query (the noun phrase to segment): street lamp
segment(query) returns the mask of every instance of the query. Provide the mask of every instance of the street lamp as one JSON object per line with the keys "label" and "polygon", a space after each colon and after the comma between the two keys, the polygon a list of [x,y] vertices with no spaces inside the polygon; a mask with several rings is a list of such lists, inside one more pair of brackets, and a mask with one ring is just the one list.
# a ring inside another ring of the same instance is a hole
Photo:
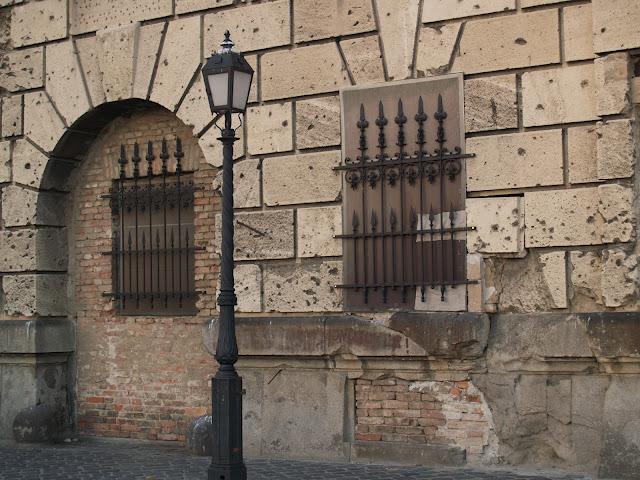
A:
{"label": "street lamp", "polygon": [[233,144],[237,139],[232,128],[232,113],[244,113],[254,72],[242,55],[234,50],[229,31],[226,31],[221,48],[208,59],[202,70],[203,77],[210,107],[213,115],[224,115],[224,127],[219,138],[223,145],[222,226],[220,291],[217,302],[219,306],[219,329],[215,357],[220,366],[212,382],[212,461],[208,471],[208,480],[246,480],[247,474],[243,458],[242,421],[242,380],[237,373],[234,366],[238,359],[238,350],[235,329],[235,317],[234,308],[237,303],[234,287],[234,222],[233,199]]}

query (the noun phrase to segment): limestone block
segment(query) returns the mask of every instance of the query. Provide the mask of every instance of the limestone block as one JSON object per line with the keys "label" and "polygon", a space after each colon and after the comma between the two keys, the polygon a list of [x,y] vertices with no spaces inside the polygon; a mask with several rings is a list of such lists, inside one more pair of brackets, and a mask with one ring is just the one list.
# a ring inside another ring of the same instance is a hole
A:
{"label": "limestone block", "polygon": [[516,10],[515,0],[480,0],[473,1],[447,0],[432,0],[427,6],[423,7],[422,16],[422,22],[426,23],[478,15],[503,11]]}
{"label": "limestone block", "polygon": [[596,88],[596,106],[598,115],[610,115],[622,113],[630,107],[631,88],[629,66],[630,68],[630,60],[628,52],[617,52],[598,58],[594,61]]}
{"label": "limestone block", "polygon": [[568,170],[570,184],[590,183],[598,181],[596,154],[596,142],[597,138],[595,126],[589,125],[585,126],[572,127],[567,129],[568,159],[569,168]]}
{"label": "limestone block", "polygon": [[199,133],[204,127],[212,121],[213,117],[209,105],[204,82],[201,76],[196,76],[195,80],[189,89],[176,114],[186,125],[192,126],[195,134]]}
{"label": "limestone block", "polygon": [[384,71],[378,36],[371,36],[353,39],[347,39],[340,42],[341,47],[350,72],[354,80],[355,84],[363,84],[381,82],[385,81]]}
{"label": "limestone block", "polygon": [[525,8],[536,6],[545,5],[549,4],[556,3],[571,1],[572,0],[522,0],[522,7]]}
{"label": "limestone block", "polygon": [[467,289],[465,285],[461,285],[454,288],[447,287],[445,291],[445,301],[442,300],[440,289],[436,288],[432,289],[428,287],[425,291],[425,299],[423,303],[422,299],[420,289],[417,289],[415,299],[414,309],[417,311],[427,311],[446,312],[465,311],[467,308]]}
{"label": "limestone block", "polygon": [[15,185],[6,186],[2,191],[2,217],[5,227],[27,226],[32,225],[65,226],[64,209],[64,203],[61,196],[57,194],[46,192],[38,192]]}
{"label": "limestone block", "polygon": [[593,41],[594,49],[597,53],[619,50],[636,48],[640,47],[640,9],[636,0],[594,0],[592,4],[593,12]]}
{"label": "limestone block", "polygon": [[483,262],[482,255],[478,254],[467,254],[467,278],[470,280],[478,280],[480,283],[467,285],[467,310],[470,312],[484,312],[483,288],[482,284],[483,274]]}
{"label": "limestone block", "polygon": [[95,36],[81,38],[75,39],[75,44],[77,52],[87,85],[91,104],[94,106],[98,106],[106,101],[105,93],[103,89],[102,76],[98,58],[97,36]]}
{"label": "limestone block", "polygon": [[488,198],[469,198],[466,202],[467,226],[476,228],[467,232],[467,247],[469,252],[475,252],[492,254],[499,253],[514,253],[519,254],[524,252],[524,213],[522,197],[498,197]]}
{"label": "limestone block", "polygon": [[215,12],[204,16],[204,44],[208,50],[220,44],[224,39],[224,33],[227,29],[232,33],[231,38],[239,50],[244,52],[274,47],[289,44],[291,40],[290,23],[290,0],[278,0],[272,2],[247,5],[232,9]]}
{"label": "limestone block", "polygon": [[13,171],[13,178],[14,182],[32,187],[39,188],[49,158],[41,152],[25,139],[20,139],[15,142],[12,159]]}
{"label": "limestone block", "polygon": [[87,96],[77,55],[75,54],[73,42],[69,40],[64,42],[47,45],[46,50],[46,89],[52,100],[68,125],[72,125],[80,116],[90,110],[90,104]]}
{"label": "limestone block", "polygon": [[602,282],[601,278],[602,274],[602,261],[598,253],[589,251],[585,252],[579,251],[571,251],[570,256],[571,272],[570,277],[574,295],[579,294],[586,296],[593,299],[598,303],[602,304]]}
{"label": "limestone block", "polygon": [[544,10],[536,12],[483,20],[470,21],[466,23],[460,46],[460,55],[455,58],[453,71],[462,71],[466,74],[555,63],[560,62],[558,14],[556,10]]}
{"label": "limestone block", "polygon": [[592,36],[593,26],[592,8],[590,4],[580,5],[568,6],[563,9],[564,26],[564,38],[565,60],[570,61],[590,59],[594,57]]}
{"label": "limestone block", "polygon": [[288,312],[329,312],[342,310],[342,297],[339,289],[334,286],[342,282],[342,261],[327,261],[318,263],[286,264],[272,264],[265,266],[264,279],[264,293],[265,311]]}
{"label": "limestone block", "polygon": [[[239,260],[294,258],[294,210],[269,210],[271,211],[237,213],[235,217],[235,232],[234,259]],[[216,214],[216,244],[220,246],[220,236],[221,216]]]}
{"label": "limestone block", "polygon": [[461,27],[461,22],[431,27],[429,26],[420,28],[416,63],[417,73],[419,77],[443,74],[449,72],[452,62],[454,51]]}
{"label": "limestone block", "polygon": [[265,204],[270,206],[335,201],[340,198],[341,190],[341,176],[331,169],[340,163],[340,151],[325,152],[311,153],[285,157],[276,157],[265,159],[263,165],[263,178],[264,200]]}
{"label": "limestone block", "polygon": [[517,102],[516,75],[500,76],[466,80],[464,85],[465,107],[465,128],[467,132],[473,132],[502,129],[517,128],[518,117]]}
{"label": "limestone block", "polygon": [[[217,167],[222,167],[223,161],[223,148],[221,143],[218,139],[220,135],[219,129],[212,127],[199,138],[199,145],[203,153],[206,162],[211,165]],[[238,139],[235,143],[233,153],[234,160],[243,157],[245,153],[245,146],[243,129],[241,128],[236,131],[236,136]],[[233,128],[237,128],[235,124]]]}
{"label": "limestone block", "polygon": [[376,30],[374,15],[370,0],[295,0],[294,5],[294,39],[295,43],[371,31]]}
{"label": "limestone block", "polygon": [[571,423],[571,404],[572,382],[571,378],[567,376],[549,376],[547,382],[547,409],[549,416],[561,422],[565,425]]}
{"label": "limestone block", "polygon": [[157,24],[146,25],[139,28],[139,34],[138,43],[134,65],[134,77],[132,93],[133,97],[145,99],[149,96],[150,84],[156,61],[159,51],[162,34],[166,27],[166,23],[159,23]]}
{"label": "limestone block", "polygon": [[[327,43],[296,48],[292,50],[271,52],[261,55],[261,84],[262,100],[269,100],[338,91],[343,85],[349,85],[348,77],[343,67],[342,60],[335,43]],[[297,72],[292,76],[290,72]]]}
{"label": "limestone block", "polygon": [[22,135],[23,111],[23,100],[21,94],[9,97],[4,97],[2,101],[2,136],[6,138],[15,136]]}
{"label": "limestone block", "polygon": [[603,253],[603,267],[601,280],[602,284],[602,294],[604,301],[604,305],[608,307],[618,307],[627,303],[633,298],[637,296],[638,285],[640,278],[638,267],[638,255],[628,255],[623,250],[617,249],[612,250],[605,250]]}
{"label": "limestone block", "polygon": [[66,0],[39,0],[41,1],[30,2],[20,6],[13,8],[11,22],[11,39],[15,47],[24,46],[64,38],[67,36],[67,9]]}
{"label": "limestone block", "polygon": [[268,153],[289,151],[293,149],[293,128],[292,103],[279,103],[252,107],[248,108],[246,117],[247,129],[247,144],[248,152],[253,155]]}
{"label": "limestone block", "polygon": [[602,240],[604,243],[627,242],[633,238],[635,218],[633,204],[634,194],[631,188],[615,184],[606,184],[597,187],[599,200],[598,211],[604,220],[604,224],[602,234]]}
{"label": "limestone block", "polygon": [[522,77],[523,101],[523,118],[525,126],[548,125],[592,120],[596,119],[595,90],[595,77],[593,64],[586,64],[524,73]]}
{"label": "limestone block", "polygon": [[559,185],[563,182],[562,135],[560,130],[551,130],[482,137],[474,137],[467,140],[467,151],[475,153],[477,157],[467,160],[467,186],[469,191],[476,191],[520,188],[547,185]]}
{"label": "limestone block", "polygon": [[172,16],[173,0],[138,0],[134,3],[117,0],[69,0],[69,6],[71,25],[70,30],[73,35],[99,30],[103,28],[121,26],[140,21]]}
{"label": "limestone block", "polygon": [[11,182],[11,142],[5,141],[7,142],[0,142],[0,183]]}
{"label": "limestone block", "polygon": [[0,231],[0,272],[51,271],[65,271],[67,267],[67,253],[66,230],[48,228],[36,230],[31,229]]}
{"label": "limestone block", "polygon": [[248,99],[248,103],[253,103],[258,101],[258,86],[259,82],[258,67],[258,55],[247,55],[245,58],[254,71],[254,74],[251,85]]}
{"label": "limestone block", "polygon": [[342,241],[333,237],[342,233],[342,210],[340,206],[332,206],[328,207],[320,207],[297,209],[297,237],[298,257],[342,256]]}
{"label": "limestone block", "polygon": [[542,413],[546,413],[547,408],[546,397],[546,376],[542,375],[521,375],[516,382],[515,397],[515,404],[517,412],[520,416]]}
{"label": "limestone block", "polygon": [[54,108],[48,96],[43,92],[35,92],[24,95],[24,134],[32,140],[44,150],[48,152],[52,151],[64,132],[64,125],[58,114]]}
{"label": "limestone block", "polygon": [[41,46],[37,48],[27,49],[15,51],[11,51],[2,56],[2,62],[0,68],[0,87],[9,91],[14,92],[29,89],[38,88],[44,86],[44,62],[43,60],[44,50]]}
{"label": "limestone block", "polygon": [[296,134],[297,148],[302,149],[338,145],[341,143],[340,118],[340,103],[339,98],[335,96],[330,97],[316,98],[308,100],[304,100],[296,102]]}
{"label": "limestone block", "polygon": [[[234,164],[234,209],[257,207],[260,206],[260,181],[261,163],[259,159],[248,159]],[[221,192],[223,182],[222,177],[223,173],[221,169],[213,182],[213,189]]]}
{"label": "limestone block", "polygon": [[618,120],[607,122],[599,122],[597,125],[597,177],[603,179],[627,178],[633,176],[635,164],[635,151],[633,129],[633,123],[629,120]]}
{"label": "limestone block", "polygon": [[63,274],[39,274],[37,275],[11,275],[2,277],[2,287],[5,299],[5,312],[9,315],[38,316],[67,316],[67,297],[66,293],[67,277]]}
{"label": "limestone block", "polygon": [[261,297],[262,287],[262,272],[260,266],[255,264],[236,264],[234,270],[235,290],[238,300],[235,310],[239,312],[260,312],[262,301]]}
{"label": "limestone block", "polygon": [[177,14],[187,13],[201,10],[232,5],[234,2],[234,0],[176,0],[176,4],[175,8]]}
{"label": "limestone block", "polygon": [[542,268],[543,277],[545,280],[556,308],[567,308],[567,299],[566,268],[565,251],[560,252],[552,252],[541,254],[539,258]]}
{"label": "limestone block", "polygon": [[410,77],[412,73],[414,56],[415,37],[418,21],[419,0],[375,0],[378,14],[380,34],[382,38],[383,52],[387,67],[388,76],[390,80],[402,80]]}
{"label": "limestone block", "polygon": [[97,41],[99,65],[102,75],[103,88],[107,101],[115,101],[131,98],[134,68],[134,59],[139,28],[139,22],[130,25],[102,30],[97,33]]}
{"label": "limestone block", "polygon": [[151,92],[150,100],[155,102],[173,111],[177,105],[200,64],[200,18],[196,16],[183,18],[169,22],[155,79]]}

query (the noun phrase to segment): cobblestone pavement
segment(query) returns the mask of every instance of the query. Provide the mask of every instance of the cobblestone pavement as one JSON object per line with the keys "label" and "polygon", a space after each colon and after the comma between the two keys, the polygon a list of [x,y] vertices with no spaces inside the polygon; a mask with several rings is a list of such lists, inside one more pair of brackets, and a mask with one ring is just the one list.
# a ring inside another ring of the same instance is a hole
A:
{"label": "cobblestone pavement", "polygon": [[[0,447],[0,480],[54,480],[131,479],[150,480],[207,479],[206,471],[210,460],[205,457],[191,456],[181,447],[164,443],[90,438],[84,438],[77,443],[56,445],[36,446]],[[585,476],[515,472],[504,470],[484,470],[339,464],[277,460],[247,460],[248,480],[438,480],[588,480]]]}

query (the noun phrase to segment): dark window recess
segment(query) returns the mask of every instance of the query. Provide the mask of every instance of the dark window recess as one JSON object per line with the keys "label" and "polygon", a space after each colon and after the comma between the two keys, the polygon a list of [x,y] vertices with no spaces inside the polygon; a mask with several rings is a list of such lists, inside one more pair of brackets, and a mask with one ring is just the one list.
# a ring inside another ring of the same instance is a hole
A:
{"label": "dark window recess", "polygon": [[[343,213],[344,273],[345,304],[347,308],[364,309],[397,307],[412,308],[420,301],[428,301],[427,297],[445,302],[451,289],[465,288],[466,280],[466,219],[464,213],[464,159],[474,155],[464,154],[456,142],[461,130],[458,108],[454,106],[454,119],[449,118],[441,95],[413,96],[414,101],[405,105],[396,94],[392,102],[387,95],[384,101],[371,101],[369,96],[359,105],[352,103],[345,113],[345,132],[353,136],[345,144],[355,157],[347,158],[336,170],[343,171],[346,182]],[[455,121],[455,133],[448,140],[446,127],[448,117],[450,124]],[[456,94],[449,97],[453,104],[460,100]],[[359,136],[354,143],[353,134]],[[390,116],[387,109],[394,111]],[[377,109],[377,116],[371,115]]]}
{"label": "dark window recess", "polygon": [[160,175],[153,175],[155,155],[152,142],[148,142],[146,161],[146,177],[141,171],[141,162],[138,144],[134,145],[131,161],[132,178],[125,177],[128,163],[125,146],[121,144],[121,152],[118,161],[120,174],[109,194],[113,224],[112,252],[104,252],[113,257],[112,268],[113,292],[107,294],[116,300],[118,313],[128,315],[191,315],[196,313],[196,294],[194,280],[194,252],[200,248],[194,246],[194,211],[193,204],[195,188],[192,175],[182,171],[183,149],[178,137],[174,154],[175,162],[175,172],[168,172],[169,153],[166,140],[163,139],[159,158],[162,163]]}

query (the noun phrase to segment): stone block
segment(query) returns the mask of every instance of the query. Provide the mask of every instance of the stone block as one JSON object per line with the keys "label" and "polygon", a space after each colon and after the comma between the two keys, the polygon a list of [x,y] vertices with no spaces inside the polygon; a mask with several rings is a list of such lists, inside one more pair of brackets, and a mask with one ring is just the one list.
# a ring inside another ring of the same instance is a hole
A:
{"label": "stone block", "polygon": [[103,89],[102,74],[98,58],[98,48],[96,35],[90,37],[78,38],[74,40],[77,52],[87,86],[91,104],[94,106],[98,106],[106,101],[105,93]]}
{"label": "stone block", "polygon": [[491,254],[500,253],[511,253],[520,254],[524,252],[524,214],[522,197],[498,197],[494,198],[470,198],[466,200],[467,226],[476,228],[476,230],[470,230],[467,234],[467,247],[469,252],[487,253]]}
{"label": "stone block", "polygon": [[465,126],[466,132],[474,132],[503,129],[518,128],[518,114],[516,80],[516,75],[500,76],[466,80],[464,84],[465,118]]}
{"label": "stone block", "polygon": [[547,409],[549,416],[565,424],[571,423],[571,398],[572,384],[571,377],[562,375],[550,376],[547,380]]}
{"label": "stone block", "polygon": [[[235,240],[234,259],[239,260],[246,260],[292,258],[295,256],[294,249],[294,210],[271,210],[269,211],[257,212],[237,213],[235,217]],[[221,217],[218,213],[216,217],[216,243],[218,251],[221,239],[220,235]]]}
{"label": "stone block", "polygon": [[547,409],[546,392],[546,376],[542,375],[522,375],[516,380],[515,399],[515,404],[517,412],[520,416],[542,413],[546,413]]}
{"label": "stone block", "polygon": [[428,8],[423,8],[422,15],[422,22],[426,23],[485,14],[497,12],[515,10],[515,0],[483,0],[472,2],[468,2],[456,0],[433,0],[428,6]]}
{"label": "stone block", "polygon": [[150,84],[156,61],[158,55],[163,32],[166,26],[166,23],[145,25],[139,28],[138,39],[138,43],[134,65],[134,76],[132,90],[132,97],[145,99],[149,96]]}
{"label": "stone block", "polygon": [[23,100],[21,95],[16,95],[9,97],[4,97],[2,101],[2,135],[4,138],[22,135],[23,111]]}
{"label": "stone block", "polygon": [[294,32],[295,43],[372,31],[376,29],[375,20],[371,2],[366,0],[298,0],[293,2]]}
{"label": "stone block", "polygon": [[445,298],[443,302],[440,289],[436,288],[432,289],[428,287],[425,291],[425,297],[423,302],[420,289],[416,290],[414,309],[418,311],[449,312],[458,312],[467,310],[467,290],[466,285],[459,285],[454,288],[446,287],[444,295]]}
{"label": "stone block", "polygon": [[[239,209],[256,207],[260,206],[260,181],[261,163],[259,159],[248,159],[234,164],[234,208]],[[220,169],[213,183],[214,190],[221,192],[223,171]]]}
{"label": "stone block", "polygon": [[35,92],[24,95],[24,134],[28,137],[46,152],[51,152],[54,148],[63,134],[65,126],[62,120],[54,108],[48,96],[43,92]]}
{"label": "stone block", "polygon": [[238,300],[235,310],[239,312],[255,313],[261,311],[261,305],[262,301],[261,297],[262,287],[262,274],[260,266],[255,264],[236,264],[234,270],[235,290]]}
{"label": "stone block", "polygon": [[630,106],[631,93],[630,70],[630,58],[628,52],[619,52],[596,58],[594,62],[596,87],[596,110],[599,116],[624,113]]}
{"label": "stone block", "polygon": [[384,56],[386,63],[389,80],[401,80],[411,77],[414,60],[415,37],[418,22],[419,0],[376,0],[380,34],[382,41]]}
{"label": "stone block", "polygon": [[[204,83],[201,76],[196,76],[195,80],[189,89],[176,114],[185,124],[193,127],[194,134],[198,134],[211,122],[212,118]],[[219,131],[213,127],[212,128],[217,132]]]}
{"label": "stone block", "polygon": [[234,4],[234,0],[176,0],[175,10],[177,14],[187,13],[202,10],[226,6]]}
{"label": "stone block", "polygon": [[597,182],[598,180],[596,153],[596,142],[597,138],[595,125],[587,125],[585,126],[572,127],[567,129],[568,174],[570,183],[575,184]]}
{"label": "stone block", "polygon": [[30,45],[65,38],[67,35],[67,4],[66,0],[39,0],[41,1],[31,2],[16,7],[12,9],[11,25],[11,39],[15,47]]}
{"label": "stone block", "polygon": [[330,312],[342,310],[342,296],[340,290],[334,287],[342,282],[342,261],[327,261],[321,262],[294,264],[271,264],[265,266],[264,279],[264,293],[265,311],[290,312]]}
{"label": "stone block", "polygon": [[44,50],[41,46],[37,48],[27,49],[15,51],[11,51],[2,56],[2,65],[0,68],[0,87],[12,92],[43,87],[44,85],[44,59],[43,61]]}
{"label": "stone block", "polygon": [[340,119],[340,103],[339,98],[335,96],[330,97],[316,98],[308,100],[304,100],[296,102],[296,134],[297,148],[302,149],[338,145],[341,143]]}
{"label": "stone block", "polygon": [[556,3],[571,1],[572,0],[522,0],[522,6],[523,8],[527,8],[536,6],[545,5]]}
{"label": "stone block", "polygon": [[258,66],[258,55],[248,55],[244,57],[254,71],[254,73],[249,93],[248,99],[248,103],[253,103],[258,101],[258,87],[259,83]]}
{"label": "stone block", "polygon": [[540,254],[539,261],[542,267],[542,273],[550,292],[556,308],[567,308],[567,295],[566,268],[565,251],[560,252],[552,252]]}
{"label": "stone block", "polygon": [[[268,52],[261,57],[261,85],[262,101],[338,91],[343,86],[349,84],[347,75],[344,69],[342,59],[334,42],[324,44],[301,47],[285,51]],[[293,77],[290,72],[297,72]]]}
{"label": "stone block", "polygon": [[591,4],[568,6],[563,9],[564,33],[564,43],[565,59],[569,61],[584,60],[594,58],[592,35],[593,28],[592,9]]}
{"label": "stone block", "polygon": [[209,48],[219,45],[224,38],[224,33],[227,28],[232,34],[232,39],[239,50],[244,52],[269,48],[290,44],[291,40],[290,21],[290,0],[278,0],[267,3],[243,5],[233,9],[218,11],[204,16],[204,45]]}
{"label": "stone block", "polygon": [[340,206],[332,206],[328,207],[320,207],[297,209],[297,239],[298,257],[342,256],[342,241],[333,237],[342,233],[342,210]]}
{"label": "stone block", "polygon": [[341,40],[340,46],[344,54],[346,62],[352,77],[355,84],[363,84],[381,82],[385,80],[382,58],[378,35],[358,38]]}
{"label": "stone block", "polygon": [[247,147],[250,154],[255,155],[269,153],[289,151],[293,149],[293,128],[292,103],[279,103],[252,107],[248,108],[246,117],[247,129]]}
{"label": "stone block", "polygon": [[33,190],[23,188],[16,185],[6,186],[2,191],[2,217],[5,227],[27,226],[32,225],[65,226],[64,209],[64,203],[61,196],[53,193],[45,192],[37,192]]}
{"label": "stone block", "polygon": [[98,30],[108,27],[122,26],[140,21],[173,16],[173,0],[138,0],[134,3],[126,2],[119,0],[70,0],[69,10],[70,14],[70,33],[74,35]]}
{"label": "stone block", "polygon": [[626,304],[633,299],[637,299],[638,284],[640,280],[640,272],[638,266],[638,255],[630,255],[620,249],[613,249],[603,251],[603,259],[601,280],[602,296],[605,306],[610,307],[619,307]]}
{"label": "stone block", "polygon": [[632,189],[627,187],[615,184],[606,184],[597,187],[599,201],[598,210],[604,221],[602,236],[603,243],[627,242],[633,239],[635,219],[633,201],[634,203],[634,194]]}
{"label": "stone block", "polygon": [[48,93],[68,125],[72,125],[80,116],[90,110],[90,104],[85,89],[79,62],[72,41],[68,40],[64,42],[46,45],[46,88]]}
{"label": "stone block", "polygon": [[525,126],[532,126],[558,124],[592,120],[596,120],[595,89],[595,76],[593,64],[586,64],[567,67],[527,72],[522,75],[523,103],[523,120]]}
{"label": "stone block", "polygon": [[0,183],[5,183],[11,181],[11,142],[7,141],[3,142],[0,142]]}
{"label": "stone block", "polygon": [[551,130],[482,137],[475,137],[468,139],[466,148],[468,152],[476,153],[476,157],[467,160],[467,187],[469,191],[508,189],[550,185],[561,185],[563,180],[562,135],[561,130]]}
{"label": "stone block", "polygon": [[190,82],[200,65],[200,18],[196,16],[183,18],[169,22],[155,79],[151,92],[150,100],[160,104],[173,112]]}
{"label": "stone block", "polygon": [[454,71],[463,71],[467,74],[558,63],[560,60],[558,15],[556,10],[544,10],[535,12],[497,18],[470,21],[466,23],[460,46],[460,54],[454,60]]}
{"label": "stone block", "polygon": [[102,30],[97,33],[98,58],[106,101],[116,101],[131,98],[134,70],[134,60],[139,32],[139,23],[134,23],[130,25]]}
{"label": "stone block", "polygon": [[53,271],[65,271],[67,266],[67,256],[66,233],[63,229],[26,229],[22,230],[0,231],[0,272]]}
{"label": "stone block", "polygon": [[2,288],[4,293],[5,303],[4,307],[7,315],[37,316],[67,316],[67,311],[66,307],[67,301],[66,289],[67,283],[67,276],[63,274],[42,274],[30,275],[6,275],[2,277]]}
{"label": "stone block", "polygon": [[597,140],[596,144],[597,158],[597,178],[603,180],[607,179],[626,178],[633,176],[635,167],[635,148],[633,126],[631,120],[617,120],[608,122],[599,122],[597,126]]}
{"label": "stone block", "polygon": [[571,251],[570,256],[571,271],[570,274],[573,297],[577,295],[582,295],[592,299],[598,304],[602,304],[602,285],[601,281],[602,271],[602,262],[599,254],[595,252]]}
{"label": "stone block", "polygon": [[45,169],[49,158],[41,152],[25,139],[21,139],[16,141],[14,145],[12,161],[13,169],[13,178],[14,182],[24,185],[37,188],[40,186]]}
{"label": "stone block", "polygon": [[443,74],[449,72],[453,59],[454,51],[461,27],[460,23],[449,24],[432,27],[428,26],[420,28],[416,62],[417,74],[419,77]]}
{"label": "stone block", "polygon": [[593,41],[594,49],[597,53],[636,48],[640,47],[640,8],[635,0],[594,0],[592,4],[593,12]]}
{"label": "stone block", "polygon": [[268,158],[263,162],[263,176],[264,204],[271,206],[335,201],[340,198],[341,190],[341,176],[331,169],[340,163],[340,151],[331,151],[297,155],[293,156]]}
{"label": "stone block", "polygon": [[[221,142],[217,139],[220,137],[220,133],[218,129],[213,126],[202,135],[198,141],[206,162],[211,165],[217,167],[222,167],[223,161],[223,148]],[[241,158],[245,155],[245,149],[244,130],[241,128],[236,131],[236,137],[239,139],[234,143],[233,156],[234,160]],[[235,129],[237,125],[233,125]]]}

